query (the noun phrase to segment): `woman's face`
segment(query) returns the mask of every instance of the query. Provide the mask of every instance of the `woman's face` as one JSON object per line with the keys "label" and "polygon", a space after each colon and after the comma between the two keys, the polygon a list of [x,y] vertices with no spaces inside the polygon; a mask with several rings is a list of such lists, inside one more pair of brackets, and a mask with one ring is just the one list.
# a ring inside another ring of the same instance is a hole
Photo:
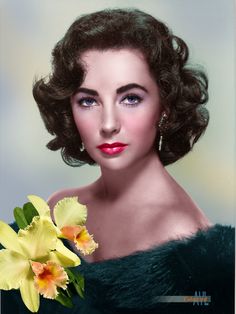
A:
{"label": "woman's face", "polygon": [[[146,62],[142,54],[138,50],[128,49],[99,51],[100,50],[90,50],[81,55],[81,59],[86,67],[86,75],[82,84],[71,98],[71,102],[74,119],[82,140],[87,151],[94,161],[102,167],[113,169],[121,169],[129,166],[150,154],[152,154],[157,148],[153,146],[161,110],[159,93],[157,85],[151,75]],[[97,147],[105,143],[111,144],[116,142],[127,144],[122,148],[107,148],[101,149]]]}

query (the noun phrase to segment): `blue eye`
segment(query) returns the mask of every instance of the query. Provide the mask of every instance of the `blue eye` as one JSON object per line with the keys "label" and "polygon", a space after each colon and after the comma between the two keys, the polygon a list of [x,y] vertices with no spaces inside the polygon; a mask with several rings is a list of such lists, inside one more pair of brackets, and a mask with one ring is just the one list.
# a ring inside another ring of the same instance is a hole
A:
{"label": "blue eye", "polygon": [[142,100],[142,98],[136,95],[133,94],[129,94],[131,95],[127,95],[125,98],[124,97],[122,101],[125,105],[130,106],[135,106],[139,104]]}
{"label": "blue eye", "polygon": [[86,109],[90,109],[95,101],[96,100],[90,97],[84,97],[80,99],[77,102],[80,106],[86,108]]}
{"label": "blue eye", "polygon": [[[126,106],[130,106],[133,107],[138,105],[142,100],[142,98],[141,97],[134,94],[129,94],[123,98],[121,102],[125,104]],[[81,99],[77,100],[78,105],[85,109],[92,109],[92,108],[96,102],[97,101],[93,98],[89,97],[82,97]]]}

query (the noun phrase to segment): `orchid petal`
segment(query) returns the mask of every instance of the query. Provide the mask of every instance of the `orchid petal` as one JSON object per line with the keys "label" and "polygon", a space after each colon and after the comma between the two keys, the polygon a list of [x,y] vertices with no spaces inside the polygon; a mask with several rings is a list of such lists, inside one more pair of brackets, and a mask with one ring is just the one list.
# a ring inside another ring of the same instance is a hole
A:
{"label": "orchid petal", "polygon": [[0,243],[7,249],[15,251],[19,253],[22,253],[21,247],[20,246],[19,247],[17,234],[9,225],[2,221],[0,221]]}
{"label": "orchid petal", "polygon": [[28,195],[27,197],[29,200],[31,202],[38,212],[40,216],[46,216],[50,217],[50,209],[47,203],[43,199],[38,196],[34,195]]}
{"label": "orchid petal", "polygon": [[91,254],[98,248],[98,243],[95,242],[93,238],[93,235],[90,234],[85,226],[82,226],[80,231],[77,232],[79,233],[75,233],[74,242],[76,244],[76,248],[81,251],[84,255]]}
{"label": "orchid petal", "polygon": [[30,270],[28,273],[27,277],[24,279],[20,287],[20,291],[22,299],[27,308],[32,312],[37,312],[39,308],[40,299],[39,298],[39,294],[35,287],[34,278],[34,273]]}
{"label": "orchid petal", "polygon": [[23,230],[21,229],[18,234],[18,242],[20,243],[21,247],[25,254],[28,258],[33,260],[44,257],[48,254],[50,250],[54,250],[56,246],[57,238],[57,234],[53,223],[49,221],[46,217],[41,217],[37,216],[34,217],[32,222],[27,228]]}
{"label": "orchid petal", "polygon": [[18,289],[20,286],[23,279],[27,277],[27,274],[30,268],[30,265],[28,261],[25,257],[18,253],[7,249],[2,249],[4,250],[0,250],[0,289],[7,290],[14,289]]}
{"label": "orchid petal", "polygon": [[83,225],[85,222],[87,218],[87,207],[84,205],[79,203],[77,197],[66,197],[61,200],[55,205],[54,210],[54,215],[56,224],[59,228],[60,229],[65,226],[74,225]]}
{"label": "orchid petal", "polygon": [[51,261],[48,261],[48,262],[44,264],[36,262],[31,262],[33,272],[35,273],[34,282],[35,282],[35,286],[39,293],[43,295],[45,298],[54,299],[56,298],[58,294],[58,290],[57,289],[58,287],[66,290],[69,280],[68,276],[64,269],[59,265],[58,264]]}
{"label": "orchid petal", "polygon": [[65,227],[61,228],[61,232],[64,238],[65,238],[71,241],[74,241],[76,235],[80,233],[83,229],[84,226],[77,225],[75,226],[63,226]]}
{"label": "orchid petal", "polygon": [[50,260],[55,262],[55,263],[59,264],[64,267],[73,267],[77,266],[81,264],[81,261],[79,257],[65,246],[64,245],[61,240],[58,240],[57,242],[56,251],[50,252],[49,257]]}

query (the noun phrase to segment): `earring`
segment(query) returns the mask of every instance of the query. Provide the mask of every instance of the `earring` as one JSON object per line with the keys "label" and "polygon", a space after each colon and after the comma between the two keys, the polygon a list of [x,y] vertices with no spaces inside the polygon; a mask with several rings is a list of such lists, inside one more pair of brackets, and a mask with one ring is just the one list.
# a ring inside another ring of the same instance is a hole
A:
{"label": "earring", "polygon": [[158,149],[160,152],[162,148],[163,136],[163,135],[160,135],[159,144]]}
{"label": "earring", "polygon": [[85,149],[84,144],[85,143],[81,142],[81,147],[80,151],[83,152]]}
{"label": "earring", "polygon": [[158,146],[158,150],[161,151],[163,142],[163,133],[164,129],[163,124],[164,126],[165,121],[167,118],[167,114],[164,112],[163,112],[160,120],[158,125],[160,134],[159,142]]}

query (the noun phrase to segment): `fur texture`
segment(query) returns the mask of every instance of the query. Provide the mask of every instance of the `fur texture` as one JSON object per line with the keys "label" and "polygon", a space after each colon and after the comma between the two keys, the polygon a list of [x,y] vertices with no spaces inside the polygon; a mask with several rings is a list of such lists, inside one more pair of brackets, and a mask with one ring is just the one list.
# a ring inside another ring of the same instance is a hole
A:
{"label": "fur texture", "polygon": [[[42,299],[39,313],[45,314],[52,312],[59,314],[73,313],[82,314],[95,314],[108,313],[112,314],[123,313],[133,313],[184,314],[199,313],[232,314],[234,307],[234,275],[235,227],[216,224],[206,231],[199,231],[193,236],[180,240],[172,240],[162,245],[143,252],[137,252],[129,256],[93,263],[87,263],[84,259],[78,269],[85,277],[85,300],[75,296],[74,299],[75,305],[73,309],[66,309],[56,302]],[[12,313],[29,313],[20,299],[18,292],[4,292],[2,296],[3,308],[3,314]],[[159,302],[159,296],[193,296],[197,292],[201,297],[204,293],[212,298],[208,305],[203,303],[181,303]]]}
{"label": "fur texture", "polygon": [[[233,313],[234,289],[234,228],[217,224],[206,231],[200,231],[196,234],[183,240],[174,240],[152,249],[145,252],[139,252],[127,257],[90,264],[87,263],[85,271],[86,281],[86,289],[88,297],[101,309],[108,309],[106,313],[202,313],[202,312],[226,314]],[[199,305],[191,303],[162,303],[158,302],[158,296],[193,296],[196,291],[201,292],[205,291],[207,296],[211,296],[211,302],[207,305]]]}

